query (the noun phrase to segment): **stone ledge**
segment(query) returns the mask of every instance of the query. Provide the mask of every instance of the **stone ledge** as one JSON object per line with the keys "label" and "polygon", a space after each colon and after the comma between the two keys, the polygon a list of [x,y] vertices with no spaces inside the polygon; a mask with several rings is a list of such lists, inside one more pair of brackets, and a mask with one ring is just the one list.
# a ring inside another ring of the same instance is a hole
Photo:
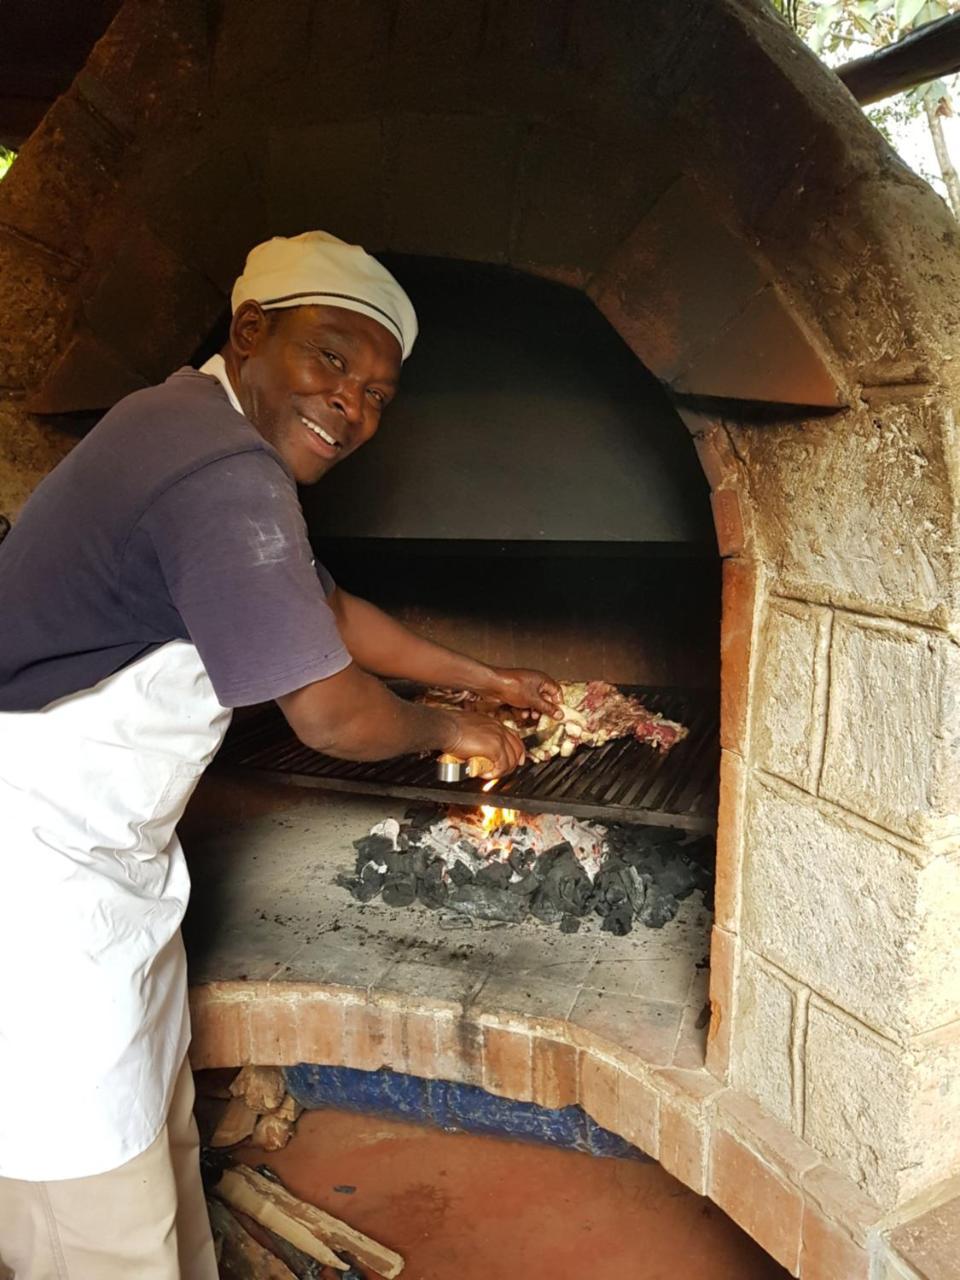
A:
{"label": "stone ledge", "polygon": [[[718,1081],[704,1066],[677,1066],[693,1059],[684,1026],[666,1028],[655,1001],[636,1002],[640,1028],[590,1020],[590,1027],[557,1017],[526,1018],[509,1010],[476,1012],[457,1002],[314,983],[223,981],[191,989],[193,1036],[191,1059],[195,1069],[256,1064],[289,1066],[303,1061],[373,1070],[384,1066],[395,1071],[480,1086],[495,1094],[552,1108],[578,1103],[594,1121],[658,1159],[666,1170],[700,1194],[708,1194],[775,1257],[803,1280],[833,1280],[830,1258],[843,1258],[844,1280],[865,1280],[881,1212],[847,1179],[753,1101]],[[771,1213],[768,1191],[779,1208]]]}

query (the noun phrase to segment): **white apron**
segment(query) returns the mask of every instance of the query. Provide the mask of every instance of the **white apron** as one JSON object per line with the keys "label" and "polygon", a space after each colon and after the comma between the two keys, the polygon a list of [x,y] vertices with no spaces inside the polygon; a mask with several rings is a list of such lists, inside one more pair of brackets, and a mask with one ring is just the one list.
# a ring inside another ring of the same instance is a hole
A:
{"label": "white apron", "polygon": [[33,1181],[88,1176],[118,1167],[147,1148],[165,1123],[174,1082],[189,1041],[185,958],[179,930],[189,896],[189,876],[174,829],[202,772],[222,741],[231,713],[220,705],[194,645],[174,640],[93,687],[32,713],[0,713],[0,1139],[0,1175]]}

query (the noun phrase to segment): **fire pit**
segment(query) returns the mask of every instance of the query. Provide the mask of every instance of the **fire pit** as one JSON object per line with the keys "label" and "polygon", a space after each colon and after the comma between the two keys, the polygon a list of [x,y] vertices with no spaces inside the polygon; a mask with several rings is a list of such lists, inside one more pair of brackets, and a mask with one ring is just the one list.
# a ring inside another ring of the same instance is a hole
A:
{"label": "fire pit", "polygon": [[353,843],[357,853],[355,874],[339,880],[360,903],[380,896],[392,907],[423,906],[452,921],[459,917],[517,923],[529,917],[572,934],[592,925],[619,937],[631,931],[635,923],[658,929],[676,916],[681,901],[697,890],[711,888],[712,841],[707,837],[691,838],[678,829],[623,823],[596,823],[565,814],[532,814],[485,803],[476,809],[421,804],[408,810],[402,822],[393,816],[374,825],[370,832]]}

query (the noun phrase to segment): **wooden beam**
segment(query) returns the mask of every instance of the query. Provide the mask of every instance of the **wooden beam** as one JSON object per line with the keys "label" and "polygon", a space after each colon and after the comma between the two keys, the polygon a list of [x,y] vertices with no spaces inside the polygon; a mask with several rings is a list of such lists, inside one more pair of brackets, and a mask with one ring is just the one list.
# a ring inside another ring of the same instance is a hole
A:
{"label": "wooden beam", "polygon": [[898,42],[840,66],[836,73],[860,104],[865,106],[932,80],[960,71],[960,14],[951,14],[910,33]]}

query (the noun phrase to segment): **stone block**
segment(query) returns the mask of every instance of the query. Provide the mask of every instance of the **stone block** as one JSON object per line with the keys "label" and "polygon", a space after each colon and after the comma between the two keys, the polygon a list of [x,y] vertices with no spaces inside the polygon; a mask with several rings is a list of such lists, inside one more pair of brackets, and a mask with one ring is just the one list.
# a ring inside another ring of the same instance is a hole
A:
{"label": "stone block", "polygon": [[113,190],[124,150],[124,143],[86,108],[74,92],[69,92],[57,100],[20,151],[15,165],[0,187],[0,222],[81,264],[85,259],[85,230],[98,205]]}
{"label": "stone block", "polygon": [[0,389],[29,388],[35,386],[51,365],[59,348],[64,342],[66,328],[75,305],[73,293],[77,270],[73,264],[51,253],[46,253],[0,228]]}
{"label": "stone block", "polygon": [[948,1034],[919,1038],[904,1046],[883,1038],[814,998],[810,1005],[805,1056],[804,1138],[851,1179],[883,1209],[892,1209],[960,1171],[960,1023]]}
{"label": "stone block", "polygon": [[756,562],[746,559],[734,558],[723,561],[723,594],[721,640],[721,697],[720,701],[721,745],[725,749],[746,755],[752,655],[759,588],[759,571]]}
{"label": "stone block", "polygon": [[672,382],[681,371],[690,366],[695,353],[705,348],[768,282],[748,248],[719,221],[716,210],[690,179],[683,177],[672,184],[603,267],[589,291],[598,306],[641,359],[660,379]]}
{"label": "stone block", "polygon": [[78,326],[70,343],[57,358],[37,389],[28,400],[28,407],[34,412],[44,414],[107,409],[126,395],[150,385],[146,379],[133,371],[84,326]]}
{"label": "stone block", "polygon": [[904,1038],[948,1023],[960,1017],[960,986],[957,955],[960,921],[960,861],[941,857],[921,866],[914,856],[838,812],[754,778],[750,785],[745,831],[742,933],[747,946],[799,981],[893,1038]]}
{"label": "stone block", "polygon": [[190,1061],[194,1070],[234,1067],[246,1064],[249,1060],[249,1016],[251,1000],[242,983],[214,983],[190,989],[189,999],[192,1033],[190,1048]]}
{"label": "stone block", "polygon": [[271,88],[276,97],[278,84],[307,75],[314,4],[312,0],[284,0],[282,17],[268,7],[249,0],[240,0],[224,7],[219,16],[211,63],[212,86],[217,97],[259,93]]}
{"label": "stone block", "polygon": [[685,367],[669,380],[675,392],[715,398],[766,402],[774,404],[837,407],[844,402],[844,394],[824,355],[783,295],[772,284],[747,302],[746,306],[718,332],[709,345],[694,352]]}
{"label": "stone block", "polygon": [[[152,163],[144,167],[127,189],[127,197],[158,236],[189,267],[201,273],[227,297],[251,247],[273,235],[287,233],[290,228],[277,225],[267,212],[266,197],[275,193],[267,167],[270,151],[262,135],[206,132],[192,141],[177,140],[154,154]],[[318,217],[315,196],[314,209],[293,229],[298,232],[325,223]],[[284,192],[283,180],[277,178],[276,191]]]}
{"label": "stone block", "polygon": [[682,1007],[674,1004],[637,998],[619,993],[607,993],[584,989],[578,997],[571,1013],[568,1036],[583,1049],[611,1054],[618,1049],[637,1056],[643,1063],[656,1066],[670,1064],[680,1027]]}
{"label": "stone block", "polygon": [[226,297],[203,276],[183,263],[181,259],[146,227],[134,225],[116,247],[112,256],[87,284],[84,308],[91,329],[127,364],[153,382],[160,381],[185,362],[209,332],[225,307]]}
{"label": "stone block", "polygon": [[768,601],[761,624],[754,703],[753,746],[756,760],[763,768],[810,792],[815,792],[825,698],[826,658],[824,639],[829,633],[829,614],[825,609],[771,597]]}
{"label": "stone block", "polygon": [[731,1132],[721,1128],[713,1134],[709,1187],[709,1196],[762,1247],[793,1274],[797,1274],[799,1264],[803,1202],[799,1190],[788,1183]]}
{"label": "stone block", "polygon": [[660,1096],[659,1111],[659,1147],[657,1157],[664,1169],[700,1195],[706,1194],[711,1111],[714,1100],[722,1095],[722,1085],[707,1071],[690,1071],[668,1069],[653,1073],[653,1083]]}
{"label": "stone block", "polygon": [[795,991],[753,953],[744,949],[740,965],[734,1041],[731,1057],[731,1083],[754,1098],[774,1117],[787,1127],[792,1127],[794,1111],[794,1075],[793,1052],[795,1009]]}
{"label": "stone block", "polygon": [[373,250],[386,244],[386,224],[383,145],[383,127],[379,119],[370,118],[357,121],[333,121],[272,130],[266,135],[263,162],[265,195],[271,235],[294,235],[317,226],[352,243],[358,243]]}
{"label": "stone block", "polygon": [[391,175],[390,248],[400,252],[428,254],[494,262],[506,261],[522,133],[518,122],[485,117],[405,116],[389,122],[387,140],[387,169]]}
{"label": "stone block", "polygon": [[798,423],[771,424],[760,430],[736,431],[744,453],[749,492],[763,496],[752,512],[759,556],[777,566],[777,591],[782,595],[850,607],[859,613],[892,614],[937,626],[950,624],[956,545],[948,477],[955,471],[952,398],[937,402],[929,391],[925,397],[875,410],[849,410],[841,416]]}
{"label": "stone block", "polygon": [[817,1209],[824,1217],[841,1226],[845,1234],[861,1246],[866,1246],[883,1215],[879,1206],[862,1192],[850,1178],[826,1164],[818,1164],[802,1176],[802,1187],[807,1205]]}
{"label": "stone block", "polygon": [[649,137],[625,131],[619,136],[612,128],[597,135],[542,126],[532,129],[525,144],[517,201],[520,213],[511,251],[511,261],[541,270],[563,268],[579,271],[586,278],[597,270],[635,226],[637,221],[677,176],[676,158],[654,148]]}
{"label": "stone block", "polygon": [[956,690],[960,687],[960,649],[946,637],[913,627],[838,614],[831,644],[829,709],[820,794],[899,834],[921,841],[959,835],[960,831],[960,715]]}

